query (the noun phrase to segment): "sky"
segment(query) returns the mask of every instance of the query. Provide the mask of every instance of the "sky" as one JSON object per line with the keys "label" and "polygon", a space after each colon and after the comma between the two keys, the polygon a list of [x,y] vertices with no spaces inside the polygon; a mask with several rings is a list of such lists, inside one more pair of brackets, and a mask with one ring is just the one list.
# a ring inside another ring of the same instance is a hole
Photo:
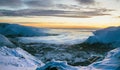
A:
{"label": "sky", "polygon": [[120,26],[120,0],[0,0],[0,22],[11,23],[15,23],[23,25],[30,26],[52,28],[103,28],[111,26]]}

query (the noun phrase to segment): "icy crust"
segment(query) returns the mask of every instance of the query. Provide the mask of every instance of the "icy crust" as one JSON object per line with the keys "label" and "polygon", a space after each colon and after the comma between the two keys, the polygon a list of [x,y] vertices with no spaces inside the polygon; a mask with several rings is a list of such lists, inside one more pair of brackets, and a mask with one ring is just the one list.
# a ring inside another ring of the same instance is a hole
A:
{"label": "icy crust", "polygon": [[48,29],[40,28],[39,28],[24,26],[16,24],[0,23],[0,34],[2,34],[9,37],[17,37],[15,36],[19,37],[23,36],[21,37],[26,37],[30,36],[28,37],[35,36],[43,36],[48,35],[48,34],[44,32]]}
{"label": "icy crust", "polygon": [[15,48],[17,49],[11,48],[9,48],[5,46],[1,47],[0,48],[0,66],[6,66],[19,67],[30,67],[41,66],[43,63],[39,60],[34,57],[25,51],[20,48]]}
{"label": "icy crust", "polygon": [[93,43],[98,43],[96,42],[105,43],[115,43],[119,44],[120,42],[120,27],[111,27],[107,28],[95,31],[96,32],[93,32],[94,35],[89,37],[86,42]]}
{"label": "icy crust", "polygon": [[120,70],[120,48],[116,48],[118,49],[115,49],[109,52],[108,53],[104,60],[97,62],[95,62],[91,64],[88,66],[76,66],[78,67],[68,65],[66,62],[55,61],[49,62],[45,65],[41,67],[39,67],[35,70]]}

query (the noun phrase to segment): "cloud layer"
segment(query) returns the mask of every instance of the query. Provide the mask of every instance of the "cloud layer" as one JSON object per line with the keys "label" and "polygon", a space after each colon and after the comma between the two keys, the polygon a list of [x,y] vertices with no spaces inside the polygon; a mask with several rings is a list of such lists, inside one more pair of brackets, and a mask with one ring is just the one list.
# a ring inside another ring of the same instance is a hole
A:
{"label": "cloud layer", "polygon": [[91,11],[71,11],[57,10],[45,10],[31,9],[25,9],[23,10],[12,11],[10,10],[0,10],[1,15],[0,13],[0,15],[3,16],[51,16],[64,17],[68,17],[83,18],[89,18],[95,16],[100,16],[107,15],[111,15],[104,12],[107,12],[112,10],[102,9],[98,9]]}
{"label": "cloud layer", "polygon": [[81,4],[95,4],[95,0],[75,0]]}
{"label": "cloud layer", "polygon": [[[110,15],[109,12],[112,11],[113,11],[113,10],[105,8],[92,8],[88,6],[90,5],[94,5],[96,3],[95,0],[72,0],[74,1],[78,3],[79,4],[73,5],[64,4],[58,4],[54,2],[57,1],[58,1],[58,3],[60,2],[57,0],[0,0],[0,7],[5,7],[4,9],[0,9],[0,16],[23,16],[21,17],[26,16],[50,16],[65,17],[83,18],[88,18],[96,16],[99,16]],[[19,9],[20,10],[10,10],[9,8]],[[24,9],[19,8],[21,9],[18,8],[20,7],[24,7],[25,6],[27,7]],[[82,3],[82,7],[81,5]],[[86,6],[87,4],[87,8]]]}
{"label": "cloud layer", "polygon": [[53,6],[53,4],[52,0],[28,0],[30,1],[26,1],[25,4],[31,7],[48,7]]}
{"label": "cloud layer", "polygon": [[9,7],[13,8],[22,6],[23,2],[20,0],[0,0],[0,7],[8,7],[9,9]]}

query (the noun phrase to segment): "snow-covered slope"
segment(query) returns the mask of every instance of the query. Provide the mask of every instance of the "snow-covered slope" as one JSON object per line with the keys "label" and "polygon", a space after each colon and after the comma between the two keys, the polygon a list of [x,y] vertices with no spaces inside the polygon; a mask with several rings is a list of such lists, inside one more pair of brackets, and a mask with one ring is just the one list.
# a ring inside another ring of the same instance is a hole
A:
{"label": "snow-covered slope", "polygon": [[120,48],[117,48],[109,52],[108,53],[108,54],[105,58],[104,60],[97,62],[94,63],[89,66],[93,69],[91,70],[120,70]]}
{"label": "snow-covered slope", "polygon": [[120,42],[120,27],[111,27],[107,28],[95,31],[94,33],[93,31],[94,36],[89,37],[86,42],[93,43],[98,43],[96,42],[105,43],[114,43],[119,44]]}
{"label": "snow-covered slope", "polygon": [[[25,51],[20,48],[9,48],[5,46],[1,46],[3,47],[0,47],[0,70],[4,70],[4,66],[7,67],[27,67],[25,68],[29,67],[32,67],[41,66],[43,63],[39,60],[34,57]],[[3,69],[2,67],[3,65]]]}
{"label": "snow-covered slope", "polygon": [[[109,52],[108,53],[106,57],[101,61],[95,62],[87,66],[78,66],[76,67],[70,66],[62,62],[58,62],[56,61],[50,62],[45,65],[41,67],[39,67],[35,70],[48,70],[46,69],[52,70],[50,69],[59,70],[120,70],[120,49],[119,45],[117,45],[115,46],[119,48],[114,49]],[[98,42],[106,44],[111,43],[115,45],[116,44],[120,44],[120,27],[109,27],[111,28],[101,29],[103,30],[98,30],[94,32],[94,36],[89,37],[87,41],[86,42],[92,43],[96,43],[97,45],[97,41]],[[70,57],[69,55],[68,57]]]}
{"label": "snow-covered slope", "polygon": [[35,70],[120,70],[120,48],[117,48],[109,52],[108,53],[104,60],[97,62],[90,64],[92,65],[86,66],[78,66],[76,67],[68,65],[67,64],[66,62],[53,61],[48,63],[45,65],[41,67],[39,67]]}
{"label": "snow-covered slope", "polygon": [[4,46],[15,47],[15,45],[8,40],[9,39],[4,36],[0,34],[0,46]]}
{"label": "snow-covered slope", "polygon": [[6,36],[14,37],[19,36],[17,37],[21,36],[19,37],[23,36],[21,37],[26,36],[24,37],[28,36],[26,37],[30,36],[28,37],[33,36],[40,36],[49,35],[46,33],[45,32],[46,29],[40,28],[31,27],[19,25],[17,24],[12,24],[4,23],[0,23],[0,34],[2,34]]}
{"label": "snow-covered slope", "polygon": [[[28,52],[32,54],[38,58],[45,63],[52,60],[53,59],[62,61],[66,61],[69,63],[67,64],[75,65],[87,65],[87,63],[86,64],[84,63],[88,61],[89,58],[98,57],[102,58],[103,57],[101,53],[96,53],[96,51],[93,51],[89,49],[83,48],[82,48],[79,46],[74,46],[62,45],[48,44],[42,43],[36,44],[38,43],[34,44],[35,43],[31,44],[33,43],[29,44],[21,44],[21,47]],[[89,65],[91,63],[89,62],[88,62]],[[82,64],[83,62],[84,64]]]}
{"label": "snow-covered slope", "polygon": [[19,48],[15,48],[15,45],[10,42],[8,38],[0,34],[0,70],[22,70],[20,69],[25,70],[30,68],[30,70],[35,70],[36,66],[41,66],[43,64],[40,60],[36,59],[36,58],[25,51],[18,47]]}

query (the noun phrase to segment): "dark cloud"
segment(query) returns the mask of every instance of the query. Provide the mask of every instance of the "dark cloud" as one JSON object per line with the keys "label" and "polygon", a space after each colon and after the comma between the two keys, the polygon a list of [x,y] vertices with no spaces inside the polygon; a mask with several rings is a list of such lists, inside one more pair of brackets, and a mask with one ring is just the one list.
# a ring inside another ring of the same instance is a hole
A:
{"label": "dark cloud", "polygon": [[[54,4],[53,4],[53,0],[0,0],[0,7],[5,7],[5,8],[7,9],[7,8],[17,8],[20,7],[20,8],[24,6],[27,6],[28,8],[36,8],[37,7],[38,8],[38,7],[42,7],[45,8],[45,7],[50,7],[53,6]],[[6,7],[8,7],[6,8]]]}
{"label": "dark cloud", "polygon": [[95,4],[95,0],[75,0],[81,4],[86,4],[87,5],[91,4]]}
{"label": "dark cloud", "polygon": [[[82,7],[79,5],[75,5],[59,4],[54,4],[54,0],[0,0],[0,6],[4,6],[13,7],[21,6],[23,4],[29,7],[27,9],[13,10],[2,10],[1,8],[0,12],[0,16],[23,16],[21,17],[25,16],[23,17],[28,16],[51,16],[64,17],[68,17],[83,18],[88,18],[96,16],[111,15],[107,13],[114,10],[103,8],[96,8]],[[96,2],[93,0],[74,0],[77,1],[80,3],[85,4],[93,4]],[[50,6],[52,9],[53,5],[55,5],[57,7],[56,10],[48,9]],[[64,11],[67,10],[69,11]]]}
{"label": "dark cloud", "polygon": [[120,16],[117,16],[117,18],[120,18]]}
{"label": "dark cloud", "polygon": [[65,9],[72,10],[79,10],[83,7],[76,5],[72,5],[60,4],[56,4],[56,8],[57,7],[61,9]]}
{"label": "dark cloud", "polygon": [[120,0],[116,0],[118,3]]}
{"label": "dark cloud", "polygon": [[27,5],[31,7],[48,7],[53,6],[53,0],[30,0],[25,2],[26,4]]}
{"label": "dark cloud", "polygon": [[0,16],[24,16],[22,17],[27,16],[51,16],[64,17],[68,17],[81,18],[88,18],[96,16],[110,15],[111,14],[107,14],[107,13],[96,10],[92,11],[71,11],[57,10],[43,10],[29,9],[26,9],[22,10],[15,11],[7,10],[0,10],[0,12],[2,15]]}
{"label": "dark cloud", "polygon": [[19,7],[24,3],[20,0],[0,0],[0,7],[4,7],[13,8]]}

